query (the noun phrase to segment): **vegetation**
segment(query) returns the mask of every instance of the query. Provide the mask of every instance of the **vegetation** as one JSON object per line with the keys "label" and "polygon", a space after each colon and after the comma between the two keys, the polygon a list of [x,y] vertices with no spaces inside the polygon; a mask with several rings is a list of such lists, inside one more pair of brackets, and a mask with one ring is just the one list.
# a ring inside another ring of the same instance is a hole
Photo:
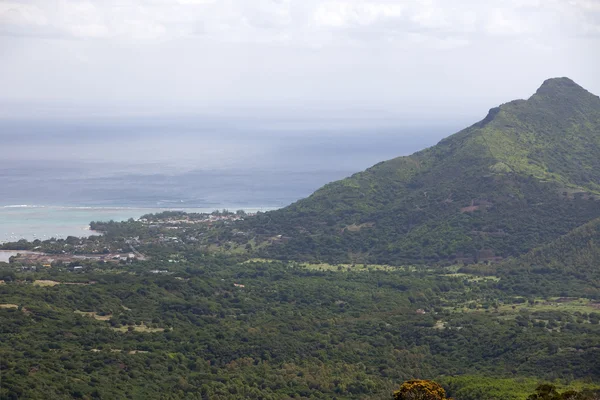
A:
{"label": "vegetation", "polygon": [[600,391],[595,391],[587,390],[580,392],[573,390],[569,390],[562,393],[558,392],[556,387],[552,385],[548,384],[544,384],[537,387],[535,393],[529,396],[526,400],[585,400],[587,399],[591,400],[595,400],[600,398]]}
{"label": "vegetation", "polygon": [[[449,380],[447,384],[451,390],[460,395],[462,399],[471,400],[477,400],[486,399],[490,400],[501,399],[525,398],[526,394],[522,393],[518,396],[514,397],[510,394],[515,389],[513,380],[502,382],[506,386],[513,385],[513,390],[509,388],[499,391],[495,384],[497,380],[478,378],[466,378],[472,382],[468,391],[466,391],[458,385],[458,390],[456,383],[467,380],[463,378],[456,380]],[[403,383],[398,391],[394,392],[393,399],[400,400],[442,400],[446,399],[446,392],[443,387],[434,381],[422,380],[411,380]],[[527,400],[596,400],[600,398],[600,390],[594,389],[570,389],[559,392],[560,388],[552,384],[545,383],[536,385],[534,393],[526,397]],[[518,388],[523,390],[524,386],[522,381]],[[474,385],[478,386],[480,390],[473,390]]]}
{"label": "vegetation", "polygon": [[1,248],[42,252],[14,257],[0,265],[0,399],[277,399],[382,399],[393,395],[395,399],[518,400],[597,400],[600,380],[600,207],[597,198],[600,175],[600,100],[566,79],[548,80],[530,100],[512,102],[491,111],[487,119],[417,154],[384,162],[345,180],[327,185],[309,198],[278,211],[249,215],[225,211],[209,214],[161,213],[126,222],[92,222],[99,236],[4,244]]}
{"label": "vegetation", "polygon": [[264,248],[263,257],[353,263],[428,263],[442,261],[474,262],[519,255],[559,237],[600,215],[598,201],[600,174],[600,100],[567,78],[548,80],[530,99],[511,102],[492,110],[484,120],[442,141],[438,145],[411,155],[380,163],[365,171],[325,186],[309,197],[283,209],[263,214],[246,221],[247,228],[260,235],[281,235],[290,239]]}
{"label": "vegetation", "polygon": [[[14,263],[0,270],[0,299],[9,307],[0,307],[2,346],[2,398],[207,398],[214,399],[247,398],[266,399],[297,398],[378,399],[390,394],[400,381],[416,377],[439,379],[457,400],[470,400],[469,393],[479,393],[480,388],[444,376],[474,377],[474,381],[485,382],[477,376],[503,377],[513,388],[522,385],[513,379],[595,381],[600,375],[597,361],[600,357],[600,313],[594,311],[593,300],[575,298],[592,286],[588,281],[555,282],[552,295],[558,296],[563,292],[572,298],[572,306],[553,297],[529,300],[519,286],[509,287],[501,280],[475,279],[441,266],[383,269],[317,270],[293,262],[249,261],[230,256],[200,252],[178,252],[169,246],[155,250],[151,259],[124,264],[93,263],[83,272],[74,272],[64,265],[36,271],[23,271]],[[34,285],[36,281],[60,282],[51,286]],[[515,281],[528,273],[517,268]],[[182,262],[169,263],[167,257],[174,257]]]}
{"label": "vegetation", "polygon": [[394,392],[393,399],[396,400],[447,400],[445,390],[438,384],[432,381],[422,380],[411,380],[403,383],[398,391]]}

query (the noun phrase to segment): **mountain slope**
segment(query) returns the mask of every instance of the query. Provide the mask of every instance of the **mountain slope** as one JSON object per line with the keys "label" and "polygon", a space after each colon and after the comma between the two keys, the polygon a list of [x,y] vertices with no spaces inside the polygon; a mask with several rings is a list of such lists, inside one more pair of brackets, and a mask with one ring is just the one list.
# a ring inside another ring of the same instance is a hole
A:
{"label": "mountain slope", "polygon": [[518,255],[560,236],[600,215],[600,205],[596,199],[600,189],[600,99],[566,77],[546,80],[529,100],[517,100],[492,109],[485,119],[429,148],[411,155],[383,162],[343,180],[328,184],[309,197],[280,210],[267,213],[249,221],[249,226],[264,237],[279,235],[291,238],[263,249],[264,256],[335,261],[394,263],[457,260],[466,262]]}
{"label": "mountain slope", "polygon": [[493,272],[502,277],[501,285],[523,295],[540,296],[561,296],[584,297],[596,299],[600,298],[600,217],[541,247],[532,250],[526,254],[498,265]]}

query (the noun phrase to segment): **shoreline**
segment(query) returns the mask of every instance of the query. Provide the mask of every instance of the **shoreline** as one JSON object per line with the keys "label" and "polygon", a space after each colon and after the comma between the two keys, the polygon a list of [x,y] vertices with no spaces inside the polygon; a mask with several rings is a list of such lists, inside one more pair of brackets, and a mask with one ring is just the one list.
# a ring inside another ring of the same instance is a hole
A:
{"label": "shoreline", "polygon": [[0,262],[4,262],[8,263],[11,256],[15,256],[18,254],[43,254],[43,253],[27,250],[0,250]]}
{"label": "shoreline", "polygon": [[198,207],[173,207],[155,206],[157,207],[145,206],[138,207],[132,206],[79,206],[57,205],[34,205],[22,204],[20,205],[0,205],[0,209],[10,210],[29,209],[45,209],[68,210],[146,210],[159,212],[168,211],[181,211],[190,213],[194,212],[201,213],[209,213],[216,211],[226,210],[231,211],[243,210],[249,213],[263,211],[263,212],[275,210],[282,207],[268,206],[259,207],[254,205],[250,207],[240,206]]}
{"label": "shoreline", "polygon": [[262,212],[273,210],[277,207],[192,207],[140,207],[118,206],[113,207],[37,205],[18,204],[0,205],[0,244],[11,242],[16,242],[23,239],[31,242],[37,239],[42,240],[47,240],[53,237],[59,239],[69,236],[80,237],[87,237],[98,234],[91,230],[90,223],[94,221],[125,221],[131,218],[138,220],[142,215],[159,213],[167,211],[179,211],[189,213],[202,213],[209,214],[216,210],[227,209],[231,211],[243,210],[249,213]]}

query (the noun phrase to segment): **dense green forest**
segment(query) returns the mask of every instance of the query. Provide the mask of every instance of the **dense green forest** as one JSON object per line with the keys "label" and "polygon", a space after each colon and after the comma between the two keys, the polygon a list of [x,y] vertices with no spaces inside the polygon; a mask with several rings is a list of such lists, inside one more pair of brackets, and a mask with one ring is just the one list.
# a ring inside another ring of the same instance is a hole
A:
{"label": "dense green forest", "polygon": [[[127,264],[90,264],[86,272],[75,272],[65,268],[15,272],[14,266],[2,269],[2,360],[2,398],[58,399],[63,398],[247,398],[266,399],[299,398],[384,399],[400,381],[414,377],[437,378],[467,399],[469,391],[481,390],[480,378],[495,377],[488,390],[499,393],[497,399],[523,398],[498,389],[519,378],[528,391],[539,380],[559,380],[562,386],[578,380],[592,385],[600,375],[600,302],[580,296],[590,288],[588,281],[556,281],[545,297],[534,297],[528,288],[510,287],[501,278],[456,272],[456,268],[353,266],[326,271],[323,267],[280,262],[244,261],[235,256],[209,255],[205,253],[177,253],[179,263],[165,263],[157,249],[152,260]],[[530,279],[528,271],[515,269],[515,282]]]}

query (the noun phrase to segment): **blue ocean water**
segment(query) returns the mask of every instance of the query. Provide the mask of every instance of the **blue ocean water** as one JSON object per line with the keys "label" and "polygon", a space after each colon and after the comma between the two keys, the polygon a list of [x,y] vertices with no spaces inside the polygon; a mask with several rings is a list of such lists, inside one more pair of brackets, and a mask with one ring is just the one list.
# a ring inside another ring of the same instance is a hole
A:
{"label": "blue ocean water", "polygon": [[436,142],[449,133],[449,129],[388,127],[384,128],[347,127],[298,129],[284,125],[258,126],[249,122],[238,126],[171,121],[148,122],[124,121],[107,123],[40,121],[0,121],[0,139],[3,145],[3,156],[0,162],[0,242],[11,240],[88,235],[89,221],[100,220],[124,220],[159,210],[174,209],[208,212],[218,209],[268,210],[282,207],[307,196],[326,183],[349,176],[380,161],[411,153]]}
{"label": "blue ocean water", "polygon": [[100,177],[90,177],[80,165],[77,173],[62,174],[61,169],[51,165],[40,166],[28,176],[16,177],[13,173],[0,171],[0,183],[3,193],[0,203],[0,242],[28,239],[89,235],[89,221],[111,220],[119,221],[165,210],[181,210],[193,212],[211,212],[218,209],[257,211],[266,211],[282,207],[308,195],[325,183],[350,175],[352,171],[283,171],[247,170],[195,171],[170,174],[122,174]]}

